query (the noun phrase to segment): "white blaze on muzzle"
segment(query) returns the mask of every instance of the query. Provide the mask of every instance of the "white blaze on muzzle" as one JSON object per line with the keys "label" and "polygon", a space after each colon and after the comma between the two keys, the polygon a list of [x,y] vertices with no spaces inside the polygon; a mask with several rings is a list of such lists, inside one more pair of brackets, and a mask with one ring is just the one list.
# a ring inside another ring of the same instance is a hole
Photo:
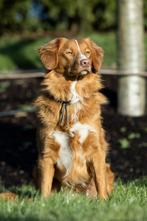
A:
{"label": "white blaze on muzzle", "polygon": [[80,60],[87,59],[87,58],[81,51],[78,43],[76,39],[75,42],[77,46],[79,54],[79,56]]}
{"label": "white blaze on muzzle", "polygon": [[[76,39],[75,42],[78,50],[80,63],[81,63],[82,60],[87,60],[87,58],[81,51],[78,43]],[[85,70],[81,71],[80,75],[81,73],[81,75],[85,75],[88,73],[86,72],[91,70]]]}

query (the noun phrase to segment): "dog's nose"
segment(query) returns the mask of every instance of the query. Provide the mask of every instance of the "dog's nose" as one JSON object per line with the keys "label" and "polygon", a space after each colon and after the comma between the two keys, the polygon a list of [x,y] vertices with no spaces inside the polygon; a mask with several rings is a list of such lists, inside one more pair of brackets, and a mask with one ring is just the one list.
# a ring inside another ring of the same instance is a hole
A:
{"label": "dog's nose", "polygon": [[85,67],[89,66],[90,62],[89,63],[89,59],[83,59],[81,60],[80,61],[80,65],[84,67]]}

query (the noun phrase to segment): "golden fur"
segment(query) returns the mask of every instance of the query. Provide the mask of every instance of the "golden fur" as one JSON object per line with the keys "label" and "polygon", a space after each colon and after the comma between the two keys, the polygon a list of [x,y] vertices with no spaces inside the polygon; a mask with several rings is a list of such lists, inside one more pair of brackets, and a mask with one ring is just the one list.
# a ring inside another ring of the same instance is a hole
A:
{"label": "golden fur", "polygon": [[108,149],[108,145],[105,139],[105,133],[102,127],[101,109],[101,105],[106,103],[106,98],[99,92],[103,86],[98,73],[103,59],[103,50],[90,40],[86,39],[79,41],[72,39],[58,38],[41,47],[39,51],[41,60],[47,70],[47,73],[44,78],[40,94],[35,101],[35,105],[37,109],[38,127],[37,140],[38,138],[38,158],[36,178],[41,193],[44,197],[48,197],[51,193],[53,180],[55,177],[63,184],[68,186],[77,191],[84,192],[88,195],[93,196],[98,196],[103,199],[106,199],[113,189],[114,176],[110,168],[110,165],[106,163],[106,158]]}

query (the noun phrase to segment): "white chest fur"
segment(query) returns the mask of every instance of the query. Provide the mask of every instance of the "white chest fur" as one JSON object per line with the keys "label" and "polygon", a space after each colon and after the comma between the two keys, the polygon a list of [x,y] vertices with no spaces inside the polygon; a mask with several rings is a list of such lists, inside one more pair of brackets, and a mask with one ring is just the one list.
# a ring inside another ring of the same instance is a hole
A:
{"label": "white chest fur", "polygon": [[72,95],[72,97],[70,102],[73,106],[74,104],[74,111],[72,115],[72,120],[73,118],[74,122],[78,121],[77,113],[80,111],[81,107],[82,98],[81,98],[76,90],[76,87],[77,81],[75,81],[71,84],[70,91]]}
{"label": "white chest fur", "polygon": [[52,135],[56,142],[60,145],[59,158],[57,162],[57,165],[60,167],[64,166],[66,170],[69,170],[71,168],[72,158],[72,154],[69,142],[69,135],[67,133],[60,131],[55,131]]}
{"label": "white chest fur", "polygon": [[59,131],[58,130],[53,132],[52,136],[56,142],[60,145],[59,156],[58,161],[57,159],[57,164],[59,167],[60,169],[63,165],[64,166],[66,170],[66,174],[69,171],[72,165],[72,152],[70,144],[70,136],[74,137],[74,135],[77,131],[78,132],[80,136],[80,140],[79,140],[81,144],[84,142],[87,137],[90,131],[91,132],[95,132],[95,128],[87,124],[82,124],[79,122],[78,122],[73,125],[74,126],[70,129],[70,133],[69,134],[65,132]]}
{"label": "white chest fur", "polygon": [[78,93],[77,94],[76,87],[77,81],[74,81],[71,85],[70,89],[72,96],[70,103],[73,104],[77,103],[77,102],[81,101],[81,98]]}
{"label": "white chest fur", "polygon": [[95,128],[94,128],[91,126],[87,124],[82,124],[79,122],[77,122],[77,124],[76,122],[70,130],[71,135],[74,136],[74,133],[78,132],[80,136],[80,140],[79,140],[81,144],[84,142],[87,137],[90,131],[91,132],[96,132]]}

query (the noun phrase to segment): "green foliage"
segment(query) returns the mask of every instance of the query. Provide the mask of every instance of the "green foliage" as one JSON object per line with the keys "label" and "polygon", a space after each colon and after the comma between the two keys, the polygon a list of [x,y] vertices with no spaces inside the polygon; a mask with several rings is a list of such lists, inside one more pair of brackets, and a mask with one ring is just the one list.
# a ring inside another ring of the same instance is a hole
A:
{"label": "green foliage", "polygon": [[0,34],[5,33],[3,32],[10,30],[17,31],[24,30],[25,26],[28,16],[28,11],[30,7],[31,3],[31,0],[21,0],[23,1],[15,0],[1,0],[0,3],[0,13],[1,17],[0,22]]}
{"label": "green foliage", "polygon": [[128,139],[133,140],[133,139],[137,139],[141,137],[141,135],[142,134],[133,132],[128,135]]}
{"label": "green foliage", "polygon": [[[112,0],[106,1],[108,0],[77,0],[73,1],[69,0],[21,0],[0,0],[0,12],[1,16],[0,25],[0,35],[7,31],[19,32],[28,30],[29,31],[41,31],[45,30],[56,31],[54,30],[63,31],[68,30],[75,33],[80,32],[85,32],[101,30],[102,31],[108,30],[112,30],[116,29],[117,21],[117,16],[116,18],[117,10],[117,1]],[[144,8],[145,26],[147,29],[147,1],[144,0]],[[36,10],[36,15],[31,13],[32,9]],[[39,10],[39,15],[38,12],[38,8]]]}
{"label": "green foliage", "polygon": [[72,31],[76,31],[85,32],[89,31],[93,29],[103,30],[112,28],[115,24],[115,18],[116,2],[112,0],[106,1],[108,0],[87,0],[85,3],[85,0],[76,0],[71,2],[70,0],[40,0],[40,1],[44,6],[45,7],[49,17],[56,21],[57,26],[56,27],[60,29],[62,27],[65,29],[69,29]]}
{"label": "green foliage", "polygon": [[97,3],[96,7],[94,9],[94,14],[95,18],[94,27],[98,30],[105,30],[112,29],[116,28],[116,20],[117,22],[116,15],[116,9],[117,11],[116,5],[116,1],[112,0],[106,1],[108,0],[98,0]]}
{"label": "green foliage", "polygon": [[[115,16],[116,6],[116,2],[112,0],[106,1],[108,0],[87,0],[85,5],[85,0],[76,0],[71,2],[70,0],[40,0],[36,1],[30,0],[22,0],[24,1],[14,0],[11,1],[7,0],[1,0],[0,5],[0,12],[3,19],[0,20],[1,33],[9,29],[14,31],[25,30],[27,28],[30,30],[47,29],[70,30],[74,32],[80,31],[81,32],[85,31],[89,31],[93,29],[103,30],[113,28],[116,22]],[[30,16],[29,13],[33,4],[37,4],[42,7],[42,13],[40,18]]]}
{"label": "green foliage", "polygon": [[123,139],[119,139],[119,141],[118,141],[120,145],[120,146],[122,149],[126,149],[130,147],[130,141],[126,138],[121,138]]}
{"label": "green foliage", "polygon": [[15,190],[19,195],[18,199],[14,202],[8,201],[9,202],[0,201],[0,220],[5,221],[19,221],[23,220],[28,221],[70,221],[68,220],[79,221],[83,220],[86,221],[95,221],[99,220],[106,221],[140,221],[147,220],[147,212],[146,208],[147,202],[147,178],[137,180],[123,184],[120,180],[116,184],[115,189],[109,200],[105,201],[102,201],[95,199],[88,198],[82,195],[73,193],[72,191],[67,191],[63,190],[59,193],[55,193],[51,195],[49,199],[44,199],[40,198],[35,190],[30,186],[25,186]]}
{"label": "green foliage", "polygon": [[127,149],[127,148],[131,147],[131,142],[135,139],[139,139],[141,136],[141,134],[136,132],[133,132],[133,131],[126,136],[125,135],[126,131],[127,133],[127,128],[123,127],[119,129],[121,130],[120,131],[123,135],[124,133],[124,137],[118,140],[118,144],[119,143],[121,148],[123,149]]}
{"label": "green foliage", "polygon": [[[49,0],[51,1],[44,0],[40,0],[40,1],[44,7],[45,11],[47,11],[48,17],[50,20],[54,21],[52,26],[56,25],[56,28],[65,30],[69,29],[72,31],[83,31],[91,29],[91,23],[94,21],[95,17],[94,19],[93,9],[96,3],[96,0],[91,1],[89,0],[86,1],[86,5],[84,0],[76,0],[71,2],[70,0]],[[48,21],[49,20],[46,20],[46,24]]]}

